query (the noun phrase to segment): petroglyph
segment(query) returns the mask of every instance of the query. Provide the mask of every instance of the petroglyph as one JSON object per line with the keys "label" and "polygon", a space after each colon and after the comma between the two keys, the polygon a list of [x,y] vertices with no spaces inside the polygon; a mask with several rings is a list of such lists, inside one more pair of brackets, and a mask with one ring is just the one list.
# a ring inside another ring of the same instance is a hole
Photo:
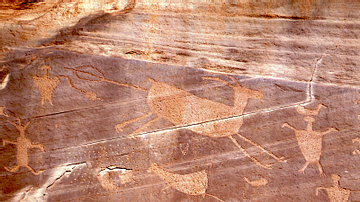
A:
{"label": "petroglyph", "polygon": [[340,182],[340,176],[335,174],[332,174],[331,177],[334,183],[334,186],[332,187],[317,187],[316,190],[316,195],[318,195],[319,190],[323,190],[322,189],[327,191],[329,198],[330,201],[333,202],[347,202],[352,191],[353,192],[360,192],[358,191],[353,191],[349,189],[341,188],[340,185],[339,180]]}
{"label": "petroglyph", "polygon": [[36,75],[33,76],[33,80],[35,84],[39,90],[42,98],[41,99],[41,105],[43,105],[45,104],[45,100],[48,100],[53,107],[52,99],[52,95],[57,86],[60,84],[60,79],[57,77],[49,77],[48,72],[48,71],[52,69],[49,66],[45,65],[43,65],[40,69],[45,71],[44,75],[40,76],[36,76]]}
{"label": "petroglyph", "polygon": [[125,184],[130,182],[133,181],[134,177],[133,175],[133,171],[131,170],[125,169],[121,169],[120,172],[119,176],[118,174],[120,181],[121,184]]}
{"label": "petroglyph", "polygon": [[268,180],[262,177],[260,178],[262,179],[258,180],[250,181],[249,178],[245,177],[243,179],[249,184],[254,187],[258,187],[267,185],[268,184]]}
{"label": "petroglyph", "polygon": [[[360,102],[360,100],[355,100],[355,104],[359,104]],[[360,119],[360,115],[358,115],[358,119]],[[359,94],[360,96],[360,93]]]}
{"label": "petroglyph", "polygon": [[97,176],[97,178],[103,188],[108,191],[112,191],[116,190],[117,186],[116,185],[110,178],[109,172],[107,171],[101,171]]}
{"label": "petroglyph", "polygon": [[[52,69],[48,65],[43,65],[40,69],[45,71],[44,76],[36,76],[38,75],[33,76],[34,83],[38,88],[42,97],[41,105],[45,105],[44,104],[47,99],[53,107],[52,99],[52,95],[57,86],[60,84],[60,78],[65,78],[67,81],[69,87],[84,95],[87,99],[92,100],[103,100],[98,98],[96,93],[89,91],[80,89],[74,86],[70,77],[64,75],[60,75],[49,78],[48,71]],[[73,69],[72,68],[62,67],[65,69],[74,71],[75,75],[78,79],[90,82],[103,82],[103,81],[123,86],[135,88],[136,90],[140,90],[147,91],[140,87],[109,80],[105,78],[103,73],[96,68],[92,66],[80,66]],[[91,73],[92,70],[95,73]],[[80,72],[82,76],[79,75]]]}
{"label": "petroglyph", "polygon": [[303,106],[299,105],[298,106],[296,109],[296,110],[299,114],[311,116],[309,115],[318,115],[320,111],[320,110],[322,107],[327,108],[326,106],[320,103],[321,104],[318,104],[316,109],[307,109]]}
{"label": "petroglyph", "polygon": [[0,106],[0,116],[4,116],[8,117],[10,116],[6,114],[5,110],[5,106]]}
{"label": "petroglyph", "polygon": [[[303,118],[307,123],[307,130],[300,130],[296,129],[289,124],[285,122],[281,127],[287,127],[294,131],[301,151],[306,161],[305,165],[298,171],[302,174],[309,164],[317,164],[321,176],[325,176],[320,160],[322,149],[322,140],[324,135],[331,132],[338,131],[336,128],[331,128],[325,131],[321,132],[313,131],[313,124],[312,124],[315,120],[313,117],[307,116]],[[319,111],[323,105],[319,104],[317,110],[312,110],[306,109],[302,107],[296,109],[300,114],[307,115],[318,115]]]}
{"label": "petroglyph", "polygon": [[159,177],[168,183],[169,187],[171,187],[183,193],[191,195],[203,195],[203,196],[207,195],[217,199],[217,200],[222,201],[224,201],[215,196],[210,194],[206,193],[206,191],[208,184],[208,179],[207,174],[204,170],[188,174],[182,174],[184,175],[179,174],[171,173],[163,169],[155,163],[154,163],[149,167],[148,172],[152,172],[156,173]]}
{"label": "petroglyph", "polygon": [[271,165],[265,165],[249,154],[237,141],[232,135],[235,134],[246,142],[250,143],[280,162],[285,162],[282,156],[281,159],[258,144],[250,140],[238,133],[239,128],[243,125],[243,116],[238,116],[232,119],[207,122],[206,121],[219,119],[242,114],[246,106],[249,99],[262,99],[263,93],[259,91],[246,88],[241,86],[235,78],[229,76],[228,78],[232,80],[234,84],[228,82],[219,78],[207,77],[203,77],[203,79],[221,82],[231,87],[234,91],[234,103],[232,107],[228,105],[203,98],[198,97],[193,94],[173,86],[148,78],[153,83],[148,91],[147,102],[151,112],[139,117],[126,121],[115,126],[118,133],[127,125],[148,117],[154,113],[157,117],[142,126],[129,135],[132,139],[135,134],[141,132],[159,119],[163,118],[171,122],[176,125],[192,125],[187,129],[202,135],[215,138],[228,137],[244,154],[261,167],[271,169]]}
{"label": "petroglyph", "polygon": [[[359,155],[360,154],[360,150],[359,149],[355,149],[352,153],[354,155]],[[356,142],[360,144],[360,138],[355,138],[351,140],[353,141],[351,142],[355,143]]]}
{"label": "petroglyph", "polygon": [[[104,75],[101,71],[94,67],[92,66],[89,65],[85,66],[80,66],[73,69],[71,68],[64,67],[64,69],[70,70],[74,71],[75,74],[78,79],[83,80],[90,82],[103,82],[103,81],[114,84],[122,86],[134,88],[135,90],[139,90],[146,91],[146,89],[144,89],[138,86],[134,86],[127,84],[121,83],[119,82],[106,79]],[[79,73],[85,74],[83,75],[86,76],[94,78],[92,79],[91,79],[80,77]],[[84,69],[88,71],[84,71],[81,69]],[[95,72],[93,73],[89,72],[91,71]]]}
{"label": "petroglyph", "polygon": [[19,130],[20,134],[20,136],[18,137],[16,142],[4,139],[3,140],[3,144],[5,147],[6,143],[13,144],[17,145],[17,155],[16,157],[17,161],[17,165],[12,168],[12,169],[5,167],[6,170],[10,172],[14,172],[18,170],[21,167],[25,167],[29,169],[34,175],[38,175],[42,171],[36,172],[35,172],[33,168],[31,168],[28,164],[29,159],[28,158],[28,149],[33,148],[38,148],[43,152],[45,152],[45,147],[41,144],[33,144],[30,140],[26,138],[25,131],[28,126],[29,126],[30,122],[30,121],[25,124],[26,125],[22,127],[20,118],[18,118],[18,123],[20,124],[16,124],[15,122],[8,121]]}
{"label": "petroglyph", "polygon": [[0,80],[1,82],[0,86],[0,90],[1,90],[5,89],[7,85],[10,80],[10,72],[6,66],[5,67],[4,65],[0,71]]}
{"label": "petroglyph", "polygon": [[119,174],[118,175],[119,179],[121,184],[124,184],[132,182],[134,180],[133,171],[129,169],[121,168],[119,168],[115,166],[110,166],[106,168],[102,170],[101,170],[97,176],[97,178],[100,183],[102,187],[108,191],[113,191],[117,189],[116,183],[111,179],[110,174],[111,173]]}

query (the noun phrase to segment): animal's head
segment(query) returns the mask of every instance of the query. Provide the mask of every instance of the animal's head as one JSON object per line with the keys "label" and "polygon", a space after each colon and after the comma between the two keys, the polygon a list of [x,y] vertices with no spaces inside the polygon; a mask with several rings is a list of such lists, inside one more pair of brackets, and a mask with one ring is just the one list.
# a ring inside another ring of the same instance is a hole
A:
{"label": "animal's head", "polygon": [[242,96],[248,99],[252,98],[253,99],[262,99],[264,95],[261,91],[255,90],[240,86],[238,86],[234,88],[235,92],[238,91],[241,95]]}

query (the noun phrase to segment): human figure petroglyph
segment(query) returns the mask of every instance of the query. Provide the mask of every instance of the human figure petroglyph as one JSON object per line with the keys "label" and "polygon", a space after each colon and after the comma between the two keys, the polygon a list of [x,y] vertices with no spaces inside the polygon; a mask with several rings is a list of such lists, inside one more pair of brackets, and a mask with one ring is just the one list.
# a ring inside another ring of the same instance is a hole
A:
{"label": "human figure petroglyph", "polygon": [[17,154],[16,158],[17,160],[17,165],[10,169],[6,167],[5,168],[8,172],[13,172],[17,171],[20,167],[25,167],[29,169],[34,175],[37,175],[41,173],[41,171],[37,172],[35,172],[33,168],[31,168],[28,164],[29,159],[28,158],[28,149],[34,148],[38,148],[43,152],[45,152],[45,147],[41,144],[33,144],[27,137],[26,139],[25,131],[28,126],[29,126],[30,122],[30,121],[25,124],[26,125],[22,127],[20,118],[18,118],[18,121],[19,125],[14,122],[9,121],[9,123],[16,127],[20,134],[16,142],[4,139],[3,140],[3,146],[7,145],[5,143],[14,144],[17,146]]}
{"label": "human figure petroglyph", "polygon": [[261,178],[260,180],[255,180],[251,181],[249,178],[245,177],[243,179],[249,184],[254,187],[258,187],[267,185],[268,184],[268,180],[262,177]]}
{"label": "human figure petroglyph", "polygon": [[159,177],[168,183],[168,187],[164,188],[165,189],[169,187],[171,187],[183,193],[191,195],[200,195],[204,196],[207,195],[212,197],[220,201],[224,201],[213,195],[206,193],[206,190],[208,186],[208,179],[207,174],[204,170],[188,174],[178,174],[169,172],[165,170],[159,166],[155,163],[154,163],[149,167],[148,172],[152,172],[156,173]]}
{"label": "human figure petroglyph", "polygon": [[45,71],[44,75],[40,76],[35,75],[33,76],[33,80],[35,84],[39,90],[42,98],[41,99],[41,105],[43,105],[45,104],[45,100],[48,100],[53,107],[52,99],[52,95],[57,86],[60,84],[60,79],[57,77],[50,77],[48,73],[49,69],[50,70],[52,69],[47,65],[43,65],[40,69]]}
{"label": "human figure petroglyph", "polygon": [[330,187],[317,187],[316,190],[316,195],[318,195],[319,190],[323,190],[322,189],[327,191],[329,198],[330,201],[333,202],[347,202],[352,191],[353,192],[360,192],[358,191],[354,191],[340,187],[340,182],[339,184],[340,178],[340,176],[335,174],[332,174],[331,177],[334,183],[334,186]]}
{"label": "human figure petroglyph", "polygon": [[[148,91],[147,103],[151,111],[145,115],[126,121],[115,126],[117,132],[122,131],[125,126],[155,114],[157,117],[137,129],[129,135],[132,139],[135,134],[141,132],[159,119],[163,118],[178,126],[185,125],[190,125],[187,129],[202,135],[215,138],[227,137],[249,158],[261,167],[272,169],[270,164],[265,165],[249,154],[247,152],[232,135],[236,134],[241,139],[255,146],[278,161],[285,162],[283,157],[279,158],[274,154],[265,149],[260,145],[254,142],[238,133],[239,128],[243,125],[243,116],[238,116],[243,113],[249,99],[262,99],[263,93],[259,91],[246,88],[241,86],[235,78],[229,76],[228,78],[232,80],[234,84],[228,82],[219,78],[209,77],[202,77],[207,80],[213,80],[224,83],[234,90],[234,104],[231,106],[196,96],[193,94],[173,86],[148,78],[153,83]],[[209,121],[228,117],[237,116],[231,119],[215,121]]]}
{"label": "human figure petroglyph", "polygon": [[303,119],[307,122],[307,129],[305,130],[300,130],[296,129],[289,124],[285,123],[281,126],[283,127],[287,127],[294,131],[301,151],[306,161],[304,167],[299,170],[300,173],[304,173],[304,171],[310,163],[311,164],[317,164],[321,176],[325,176],[322,166],[320,162],[320,158],[322,150],[322,139],[324,135],[331,132],[338,131],[336,128],[331,128],[325,131],[321,132],[313,131],[313,127],[312,123],[316,120],[312,117],[307,116]]}
{"label": "human figure petroglyph", "polygon": [[[356,155],[360,154],[360,150],[359,149],[355,149],[352,153],[354,155]],[[355,138],[351,140],[353,141],[351,142],[355,143],[356,142],[360,144],[360,138]]]}

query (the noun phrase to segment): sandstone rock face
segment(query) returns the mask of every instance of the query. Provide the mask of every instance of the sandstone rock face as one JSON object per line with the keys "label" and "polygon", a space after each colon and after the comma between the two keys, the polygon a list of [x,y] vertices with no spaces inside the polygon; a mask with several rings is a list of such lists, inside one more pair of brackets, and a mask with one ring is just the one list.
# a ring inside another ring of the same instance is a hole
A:
{"label": "sandstone rock face", "polygon": [[0,130],[1,147],[0,174],[0,201],[360,201],[360,143],[359,120],[360,109],[359,78],[360,52],[359,33],[360,3],[348,2],[338,3],[270,2],[241,1],[198,2],[98,1],[100,2],[66,3],[47,2],[37,3],[0,3],[1,43]]}

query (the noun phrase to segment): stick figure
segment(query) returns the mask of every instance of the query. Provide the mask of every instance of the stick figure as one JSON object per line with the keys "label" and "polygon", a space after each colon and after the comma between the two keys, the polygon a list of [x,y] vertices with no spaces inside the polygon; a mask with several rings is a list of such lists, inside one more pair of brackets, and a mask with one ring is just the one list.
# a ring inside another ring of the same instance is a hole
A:
{"label": "stick figure", "polygon": [[25,124],[26,125],[22,127],[20,118],[18,118],[19,125],[14,122],[9,121],[7,121],[18,129],[20,133],[20,136],[18,137],[16,142],[4,139],[3,140],[3,146],[7,145],[5,143],[14,144],[17,146],[17,155],[16,157],[17,161],[17,165],[10,169],[10,168],[5,167],[6,170],[10,172],[14,172],[18,170],[21,167],[25,167],[29,169],[34,175],[38,175],[42,171],[36,172],[35,172],[33,168],[31,168],[28,164],[28,149],[33,148],[38,148],[43,152],[45,152],[45,147],[41,144],[33,144],[25,135],[25,131],[28,126],[30,123],[30,121]]}

